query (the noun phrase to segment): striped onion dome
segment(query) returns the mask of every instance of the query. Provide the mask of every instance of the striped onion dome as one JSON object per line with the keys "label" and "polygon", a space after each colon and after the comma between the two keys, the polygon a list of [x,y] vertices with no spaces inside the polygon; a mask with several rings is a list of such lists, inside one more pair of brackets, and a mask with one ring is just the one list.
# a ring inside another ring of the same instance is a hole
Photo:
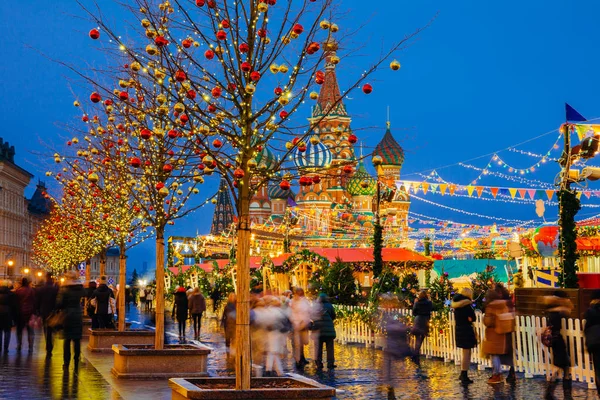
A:
{"label": "striped onion dome", "polygon": [[373,156],[379,155],[383,160],[382,165],[391,165],[402,166],[404,159],[404,152],[402,148],[394,138],[391,133],[390,126],[388,122],[387,129],[383,138],[380,143],[376,147]]}
{"label": "striped onion dome", "polygon": [[263,150],[260,152],[255,156],[255,160],[257,163],[258,168],[263,169],[268,169],[272,167],[274,165],[275,161],[275,157],[272,152],[267,148],[269,147],[264,146]]}
{"label": "striped onion dome", "polygon": [[314,144],[308,141],[305,152],[300,152],[297,147],[293,153],[293,161],[297,168],[327,168],[331,163],[333,158],[331,152],[328,147],[320,142]]}
{"label": "striped onion dome", "polygon": [[[353,176],[348,182],[347,189],[348,193],[352,196],[373,196],[376,191],[376,182],[370,175],[367,171],[362,160],[361,160],[358,165],[356,172]],[[368,185],[365,189],[363,186],[363,182],[368,182]]]}
{"label": "striped onion dome", "polygon": [[286,190],[281,189],[279,185],[280,184],[272,184],[268,189],[268,195],[270,199],[282,199],[287,200],[290,196],[293,197],[295,196],[294,192],[290,189]]}

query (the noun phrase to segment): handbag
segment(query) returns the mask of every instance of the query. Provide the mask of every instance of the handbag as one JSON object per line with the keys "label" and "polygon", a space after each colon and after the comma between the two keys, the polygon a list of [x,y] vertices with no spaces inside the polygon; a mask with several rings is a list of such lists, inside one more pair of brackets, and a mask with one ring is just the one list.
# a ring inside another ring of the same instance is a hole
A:
{"label": "handbag", "polygon": [[53,311],[48,317],[46,320],[46,325],[55,330],[59,330],[63,328],[66,317],[66,312],[63,310],[56,310],[58,311]]}
{"label": "handbag", "polygon": [[33,329],[40,329],[42,326],[42,322],[40,317],[33,314],[32,314],[28,322],[28,326]]}
{"label": "handbag", "polygon": [[109,314],[116,314],[116,302],[115,298],[111,297],[109,299]]}

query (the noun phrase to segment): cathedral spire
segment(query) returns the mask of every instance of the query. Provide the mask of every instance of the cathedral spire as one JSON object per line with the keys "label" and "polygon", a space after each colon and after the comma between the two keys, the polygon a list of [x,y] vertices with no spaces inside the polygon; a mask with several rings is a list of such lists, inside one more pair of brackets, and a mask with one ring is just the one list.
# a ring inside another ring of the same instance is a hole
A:
{"label": "cathedral spire", "polygon": [[338,116],[347,116],[336,74],[336,65],[341,61],[337,55],[338,45],[335,40],[330,39],[323,44],[325,59],[325,66],[324,81],[321,86],[316,106],[313,109],[313,118],[328,114],[332,114]]}
{"label": "cathedral spire", "polygon": [[234,214],[228,187],[225,179],[221,178],[217,200],[215,207],[211,229],[211,234],[216,236],[229,228],[233,222],[233,218]]}

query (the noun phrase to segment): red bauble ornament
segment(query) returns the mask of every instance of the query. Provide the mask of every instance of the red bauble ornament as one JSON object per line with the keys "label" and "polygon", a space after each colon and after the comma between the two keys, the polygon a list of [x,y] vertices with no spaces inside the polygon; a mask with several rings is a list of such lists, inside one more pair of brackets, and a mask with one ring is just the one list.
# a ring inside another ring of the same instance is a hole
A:
{"label": "red bauble ornament", "polygon": [[129,164],[135,168],[137,168],[141,166],[141,160],[139,158],[135,157],[131,158]]}
{"label": "red bauble ornament", "polygon": [[353,167],[350,165],[345,165],[343,168],[343,172],[347,174],[349,174],[353,172]]}
{"label": "red bauble ornament", "polygon": [[168,137],[171,138],[175,138],[179,136],[179,132],[176,130],[172,129],[168,131]]}
{"label": "red bauble ornament", "polygon": [[286,180],[282,180],[279,185],[281,189],[286,191],[290,189],[291,187],[291,183]]}
{"label": "red bauble ornament", "polygon": [[295,145],[300,141],[300,138],[296,137],[292,140],[292,144]]}
{"label": "red bauble ornament", "polygon": [[320,44],[317,42],[312,42],[307,48],[306,53],[307,51],[307,54],[311,55],[319,51],[320,49]]}
{"label": "red bauble ornament", "polygon": [[163,182],[158,182],[155,186],[156,189],[158,190],[162,189],[165,185]]}
{"label": "red bauble ornament", "polygon": [[169,173],[172,172],[173,168],[172,165],[168,164],[166,164],[163,166],[163,170],[165,173]]}
{"label": "red bauble ornament", "polygon": [[201,7],[205,5],[206,3],[206,1],[204,0],[196,0],[196,5],[199,7]]}
{"label": "red bauble ornament", "polygon": [[234,92],[237,88],[237,86],[233,83],[229,83],[227,87],[228,91],[230,92]]}
{"label": "red bauble ornament", "polygon": [[186,80],[187,78],[185,71],[179,70],[175,73],[175,78],[178,82],[182,82]]}
{"label": "red bauble ornament", "polygon": [[239,49],[240,53],[247,53],[249,50],[249,45],[245,43],[241,43],[239,46]]}
{"label": "red bauble ornament", "polygon": [[186,123],[189,121],[189,117],[185,114],[182,114],[179,118],[181,122],[185,124]]}
{"label": "red bauble ornament", "polygon": [[320,178],[318,175],[316,175],[312,177],[312,182],[315,184],[319,184],[321,179]]}
{"label": "red bauble ornament", "polygon": [[225,31],[221,30],[219,30],[216,35],[217,39],[222,41],[226,40],[227,36],[227,33]]}
{"label": "red bauble ornament", "polygon": [[322,85],[325,81],[325,74],[324,72],[319,70],[315,74],[315,83]]}
{"label": "red bauble ornament", "polygon": [[267,30],[263,28],[262,28],[257,31],[257,36],[261,38],[265,38],[267,35]]}
{"label": "red bauble ornament", "polygon": [[121,91],[119,94],[119,96],[120,100],[124,101],[128,99],[128,93],[125,91]]}
{"label": "red bauble ornament", "polygon": [[207,107],[207,111],[211,113],[212,113],[216,112],[217,108],[214,104],[211,104]]}
{"label": "red bauble ornament", "polygon": [[213,97],[217,98],[221,96],[222,94],[222,89],[220,87],[216,87],[212,89],[211,93]]}
{"label": "red bauble ornament", "polygon": [[188,39],[184,39],[182,42],[182,46],[185,48],[190,48],[192,44],[192,40]]}
{"label": "red bauble ornament", "polygon": [[213,8],[213,10],[216,6],[216,1],[212,0],[209,0],[207,4],[209,8]]}
{"label": "red bauble ornament", "polygon": [[365,94],[370,94],[373,90],[372,86],[368,83],[363,85],[362,90]]}
{"label": "red bauble ornament", "polygon": [[222,147],[223,144],[222,143],[219,139],[214,139],[212,143],[213,147],[217,148],[217,149]]}
{"label": "red bauble ornament", "polygon": [[195,99],[197,94],[194,90],[189,90],[187,93],[187,97],[191,99]]}
{"label": "red bauble ornament", "polygon": [[292,30],[294,30],[292,31],[298,35],[300,35],[303,31],[304,29],[302,25],[300,24],[295,24]]}
{"label": "red bauble ornament", "polygon": [[202,163],[198,165],[198,169],[203,170],[207,167]]}
{"label": "red bauble ornament", "polygon": [[239,168],[234,171],[234,177],[237,179],[242,179],[244,177],[245,173],[242,169]]}
{"label": "red bauble ornament", "polygon": [[250,75],[250,79],[255,82],[259,80],[261,76],[259,72],[257,71],[253,71]]}
{"label": "red bauble ornament", "polygon": [[250,72],[252,68],[251,64],[248,62],[243,62],[241,65],[241,67],[242,71],[246,72]]}
{"label": "red bauble ornament", "polygon": [[113,103],[112,99],[106,99],[104,102],[105,105],[108,106],[112,105]]}
{"label": "red bauble ornament", "polygon": [[309,186],[312,184],[312,180],[311,178],[306,176],[301,176],[299,180],[299,184],[302,186]]}
{"label": "red bauble ornament", "polygon": [[95,40],[99,38],[100,37],[100,33],[99,30],[95,29],[91,29],[89,32],[89,36],[90,38]]}
{"label": "red bauble ornament", "polygon": [[358,140],[357,136],[353,134],[350,134],[347,139],[350,144],[355,144]]}
{"label": "red bauble ornament", "polygon": [[204,54],[205,58],[209,59],[207,60],[211,60],[213,59],[215,55],[214,51],[209,49],[210,50],[206,50],[206,52]]}
{"label": "red bauble ornament", "polygon": [[281,119],[285,119],[289,114],[285,110],[281,110],[283,111],[280,111],[279,115]]}
{"label": "red bauble ornament", "polygon": [[300,151],[302,153],[306,151],[307,149],[307,148],[306,144],[300,144],[298,147],[298,151]]}
{"label": "red bauble ornament", "polygon": [[154,41],[155,41],[155,43],[158,47],[162,47],[168,45],[169,42],[168,41],[164,36],[157,36]]}
{"label": "red bauble ornament", "polygon": [[274,90],[274,94],[277,96],[279,96],[283,93],[283,89],[279,87],[276,87]]}
{"label": "red bauble ornament", "polygon": [[229,29],[231,25],[230,24],[229,20],[226,19],[221,22],[221,24],[222,28],[227,29]]}
{"label": "red bauble ornament", "polygon": [[142,137],[144,139],[150,139],[150,138],[152,135],[152,131],[146,128],[145,128],[140,131],[140,137]]}
{"label": "red bauble ornament", "polygon": [[89,121],[89,117],[87,115],[83,115],[82,117],[82,121],[84,122],[88,122]]}
{"label": "red bauble ornament", "polygon": [[276,4],[276,0],[266,0],[267,4],[270,5],[274,5]]}
{"label": "red bauble ornament", "polygon": [[94,102],[92,103],[97,103],[101,101],[101,97],[99,93],[95,92],[93,92],[90,96],[90,101]]}

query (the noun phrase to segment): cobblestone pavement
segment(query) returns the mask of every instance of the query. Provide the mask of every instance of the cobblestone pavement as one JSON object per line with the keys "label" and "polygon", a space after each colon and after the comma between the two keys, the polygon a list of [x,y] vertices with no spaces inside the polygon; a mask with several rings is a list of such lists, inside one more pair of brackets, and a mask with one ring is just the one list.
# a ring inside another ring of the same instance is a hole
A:
{"label": "cobblestone pavement", "polygon": [[[46,361],[44,350],[44,339],[38,333],[36,337],[35,350],[30,356],[25,349],[20,355],[15,350],[14,336],[9,354],[0,357],[0,399],[127,399],[171,399],[167,381],[119,381],[110,376],[109,368],[112,363],[112,354],[89,354],[84,350],[84,358],[77,375],[71,370],[64,372],[62,366],[62,340],[56,340],[54,356]],[[393,383],[397,399],[542,399],[545,382],[541,378],[527,379],[520,377],[515,385],[501,384],[492,387],[486,383],[490,371],[470,371],[475,383],[465,390],[457,381],[459,370],[455,365],[437,360],[423,360],[423,373],[419,375],[411,362],[394,362]],[[379,371],[383,361],[382,352],[359,345],[336,345],[335,353],[337,368],[333,371],[318,372],[311,364],[301,374],[338,389],[337,399],[387,399],[379,378]],[[227,375],[232,373],[226,360],[224,342],[215,319],[204,318],[201,341],[213,349],[209,359],[209,372],[213,375]],[[574,384],[573,399],[597,399],[595,392],[588,390],[584,385]],[[132,310],[130,317],[136,327],[149,324],[149,318]],[[283,364],[287,372],[295,372],[290,353]],[[558,387],[555,394],[558,399],[563,399],[562,389]],[[169,335],[172,342],[177,339],[171,325]],[[88,344],[84,340],[82,350]],[[310,348],[308,354],[313,354]]]}

